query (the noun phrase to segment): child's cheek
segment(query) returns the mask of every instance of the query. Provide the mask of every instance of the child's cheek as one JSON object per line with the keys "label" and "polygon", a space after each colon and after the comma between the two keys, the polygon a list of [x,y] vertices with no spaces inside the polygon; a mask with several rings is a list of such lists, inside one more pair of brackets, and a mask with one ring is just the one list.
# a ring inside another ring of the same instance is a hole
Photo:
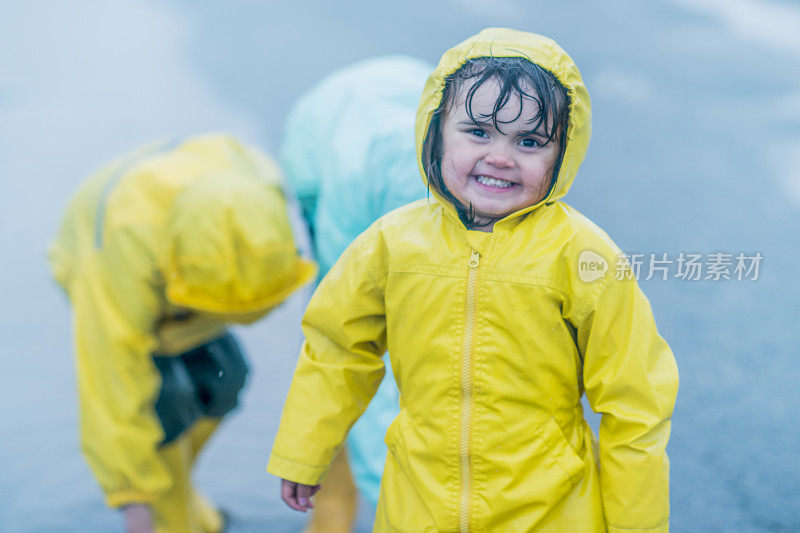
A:
{"label": "child's cheek", "polygon": [[453,169],[458,176],[462,179],[470,173],[474,165],[473,154],[468,148],[461,146],[463,147],[458,147],[452,151],[451,156]]}
{"label": "child's cheek", "polygon": [[445,181],[452,181],[454,177],[458,174],[458,166],[457,157],[455,157],[455,152],[451,149],[444,149],[442,156],[442,163],[441,170]]}

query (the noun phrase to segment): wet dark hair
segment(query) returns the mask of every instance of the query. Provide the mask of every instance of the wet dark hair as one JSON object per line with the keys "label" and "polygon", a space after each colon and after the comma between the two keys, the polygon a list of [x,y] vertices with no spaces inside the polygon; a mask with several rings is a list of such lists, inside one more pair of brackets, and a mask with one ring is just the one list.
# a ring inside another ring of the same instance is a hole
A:
{"label": "wet dark hair", "polygon": [[[424,168],[429,186],[454,205],[463,223],[468,227],[477,227],[475,210],[472,205],[463,205],[447,188],[442,177],[441,166],[443,147],[442,127],[446,113],[456,102],[457,95],[466,82],[476,79],[466,94],[465,103],[467,114],[473,121],[480,122],[490,119],[496,129],[501,132],[500,125],[517,120],[523,112],[522,102],[524,98],[534,99],[539,105],[537,114],[530,120],[531,127],[530,134],[541,129],[546,137],[545,144],[558,141],[560,148],[547,194],[554,185],[562,162],[567,140],[566,134],[570,102],[568,92],[553,74],[527,59],[520,57],[480,57],[468,60],[456,71],[445,78],[445,84],[440,104],[433,113],[423,145],[422,155]],[[472,101],[476,91],[486,82],[494,79],[499,82],[500,91],[491,113],[475,117],[472,108]],[[520,97],[520,106],[517,114],[510,122],[498,121],[497,114],[509,101],[514,94]]]}

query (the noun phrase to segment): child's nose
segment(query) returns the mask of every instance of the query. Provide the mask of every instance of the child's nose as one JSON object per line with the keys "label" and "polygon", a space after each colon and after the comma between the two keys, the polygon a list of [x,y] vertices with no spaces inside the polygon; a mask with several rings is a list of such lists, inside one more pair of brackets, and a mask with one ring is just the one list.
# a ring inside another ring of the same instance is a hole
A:
{"label": "child's nose", "polygon": [[485,162],[497,168],[512,168],[514,165],[514,161],[508,154],[501,150],[493,150],[484,158]]}

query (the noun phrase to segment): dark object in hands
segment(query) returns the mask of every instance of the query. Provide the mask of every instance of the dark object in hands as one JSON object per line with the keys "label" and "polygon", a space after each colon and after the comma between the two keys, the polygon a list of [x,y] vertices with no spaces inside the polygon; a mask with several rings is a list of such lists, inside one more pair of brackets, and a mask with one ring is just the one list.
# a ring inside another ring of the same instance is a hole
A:
{"label": "dark object in hands", "polygon": [[161,445],[165,445],[178,437],[201,417],[221,417],[233,410],[238,404],[238,394],[245,384],[248,367],[238,343],[231,333],[227,332],[220,337],[177,356],[153,354],[153,360],[162,377],[162,383],[155,409],[164,430],[165,436]]}

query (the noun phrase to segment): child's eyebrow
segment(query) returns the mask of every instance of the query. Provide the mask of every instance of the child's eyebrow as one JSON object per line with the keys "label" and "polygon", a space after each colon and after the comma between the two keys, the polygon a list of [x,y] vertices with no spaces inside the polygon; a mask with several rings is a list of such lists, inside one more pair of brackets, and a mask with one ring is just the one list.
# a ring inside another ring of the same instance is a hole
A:
{"label": "child's eyebrow", "polygon": [[[533,130],[525,129],[521,129],[513,134],[520,137],[537,136],[543,138],[547,138],[548,136],[546,132],[542,130],[541,124],[540,126]],[[483,121],[470,119],[466,119],[456,123],[460,125],[473,126],[490,127],[494,128],[495,127],[492,121],[490,120]],[[503,135],[507,135],[510,133],[500,131]]]}
{"label": "child's eyebrow", "polygon": [[543,138],[548,138],[547,132],[543,131],[541,127],[534,130],[520,130],[515,134],[521,137],[535,136]]}

